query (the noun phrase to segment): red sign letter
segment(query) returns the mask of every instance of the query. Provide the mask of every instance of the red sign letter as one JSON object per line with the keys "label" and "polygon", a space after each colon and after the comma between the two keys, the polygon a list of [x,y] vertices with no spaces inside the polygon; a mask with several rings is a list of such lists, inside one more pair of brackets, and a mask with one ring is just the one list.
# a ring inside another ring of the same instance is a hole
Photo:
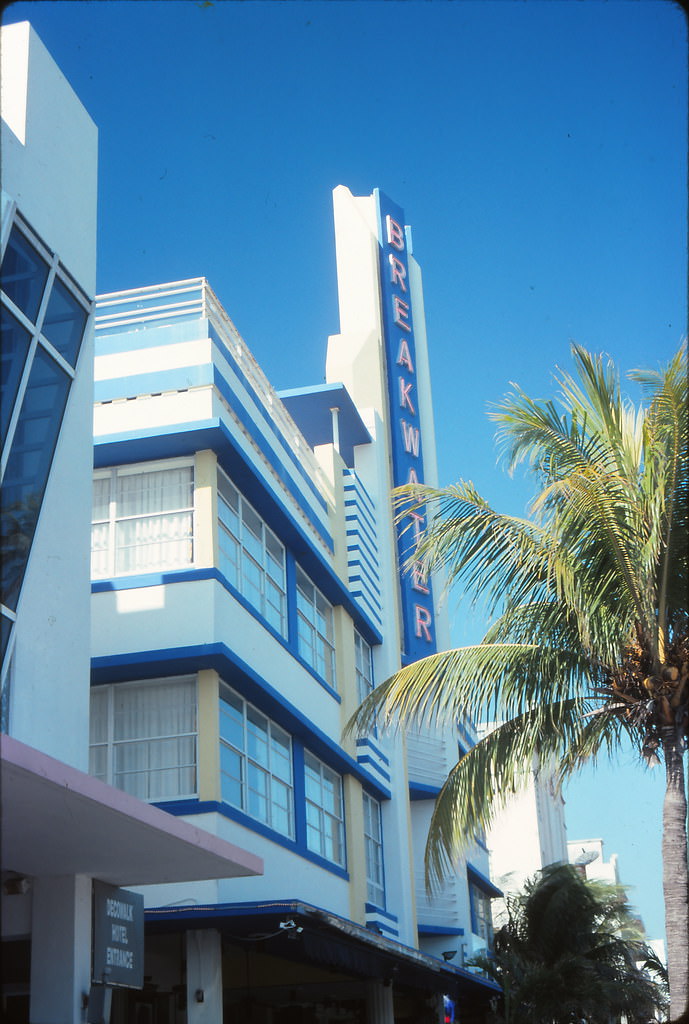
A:
{"label": "red sign letter", "polygon": [[391,281],[393,285],[399,284],[402,290],[406,292],[407,288],[405,281],[406,273],[406,269],[403,263],[397,258],[393,254],[389,254],[388,257],[391,269]]}
{"label": "red sign letter", "polygon": [[401,424],[404,448],[407,453],[413,454],[414,458],[419,456],[419,428],[412,425],[401,419]]}
{"label": "red sign letter", "polygon": [[413,564],[411,572],[412,582],[412,588],[417,591],[427,595],[430,593],[429,587],[427,586],[425,581],[426,579],[422,564],[419,560]]}
{"label": "red sign letter", "polygon": [[414,605],[415,615],[415,634],[417,638],[421,638],[422,634],[427,643],[432,643],[432,639],[429,627],[432,622],[432,617],[430,612],[424,607],[419,605]]}
{"label": "red sign letter", "polygon": [[411,328],[408,322],[410,306],[396,295],[393,298],[393,305],[394,323],[410,333]]}
{"label": "red sign letter", "polygon": [[392,219],[390,215],[386,215],[387,237],[387,242],[400,251],[404,251],[405,245],[403,228],[397,222]]}
{"label": "red sign letter", "polygon": [[410,397],[410,392],[413,386],[413,382],[406,383],[404,378],[399,377],[400,397],[400,407],[409,409],[412,415],[416,415],[416,411]]}
{"label": "red sign letter", "polygon": [[405,338],[400,338],[400,345],[397,360],[397,365],[407,367],[410,373],[414,374],[414,367],[411,359],[411,355],[408,343]]}

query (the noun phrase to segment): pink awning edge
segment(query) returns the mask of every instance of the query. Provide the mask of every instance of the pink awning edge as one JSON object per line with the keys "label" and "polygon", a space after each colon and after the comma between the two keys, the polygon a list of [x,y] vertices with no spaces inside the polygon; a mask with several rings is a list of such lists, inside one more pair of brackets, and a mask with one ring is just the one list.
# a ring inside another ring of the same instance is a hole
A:
{"label": "pink awning edge", "polygon": [[251,876],[263,874],[262,858],[209,832],[142,801],[4,734],[0,741],[2,760],[2,869],[29,875],[87,874],[115,885],[137,885]]}

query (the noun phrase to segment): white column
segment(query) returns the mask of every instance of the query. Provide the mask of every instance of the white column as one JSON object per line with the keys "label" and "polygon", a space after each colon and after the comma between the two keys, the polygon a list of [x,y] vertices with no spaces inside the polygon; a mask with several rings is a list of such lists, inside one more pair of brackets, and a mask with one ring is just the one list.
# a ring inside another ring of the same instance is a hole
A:
{"label": "white column", "polygon": [[188,930],[186,936],[187,1024],[222,1024],[223,1017],[222,1004],[222,968],[221,937],[219,931],[209,929],[205,930]]}
{"label": "white column", "polygon": [[86,875],[33,878],[32,884],[32,929],[30,1018],[31,1024],[80,1024],[85,1017],[82,1007],[82,997],[89,992],[91,963],[91,878]]}
{"label": "white column", "polygon": [[333,407],[330,409],[332,420],[333,444],[335,451],[340,452],[339,419],[339,407]]}
{"label": "white column", "polygon": [[366,991],[366,1018],[367,1024],[394,1024],[393,988],[391,983],[386,985],[380,981],[367,982]]}

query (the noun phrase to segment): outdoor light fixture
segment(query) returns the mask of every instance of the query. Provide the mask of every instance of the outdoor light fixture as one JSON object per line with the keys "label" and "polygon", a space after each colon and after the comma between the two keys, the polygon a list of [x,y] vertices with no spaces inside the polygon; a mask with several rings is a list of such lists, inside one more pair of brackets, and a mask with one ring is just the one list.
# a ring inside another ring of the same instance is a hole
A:
{"label": "outdoor light fixture", "polygon": [[303,932],[303,927],[297,925],[293,919],[287,919],[287,920],[279,922],[279,929],[288,932],[294,932],[294,935],[288,937],[294,937]]}
{"label": "outdoor light fixture", "polygon": [[451,961],[457,954],[457,950],[449,950],[447,951],[443,951],[442,954],[443,959],[447,962]]}
{"label": "outdoor light fixture", "polygon": [[15,877],[6,879],[3,883],[3,891],[6,896],[15,895],[25,895],[28,891],[30,886],[29,879],[25,877]]}

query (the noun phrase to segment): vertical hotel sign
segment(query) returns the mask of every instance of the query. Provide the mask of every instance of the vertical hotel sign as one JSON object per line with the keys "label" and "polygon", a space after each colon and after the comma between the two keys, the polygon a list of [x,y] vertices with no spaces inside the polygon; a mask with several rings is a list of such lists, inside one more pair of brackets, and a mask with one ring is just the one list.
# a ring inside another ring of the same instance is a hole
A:
{"label": "vertical hotel sign", "polygon": [[[416,359],[411,290],[408,271],[408,239],[404,231],[404,211],[376,189],[380,265],[380,275],[385,357],[388,387],[393,477],[393,486],[424,482],[423,451],[420,425]],[[430,580],[424,580],[419,563],[406,572],[402,569],[425,525],[423,510],[418,510],[405,517],[397,526],[397,542],[404,638],[404,661],[408,663],[436,652],[434,605]]]}

